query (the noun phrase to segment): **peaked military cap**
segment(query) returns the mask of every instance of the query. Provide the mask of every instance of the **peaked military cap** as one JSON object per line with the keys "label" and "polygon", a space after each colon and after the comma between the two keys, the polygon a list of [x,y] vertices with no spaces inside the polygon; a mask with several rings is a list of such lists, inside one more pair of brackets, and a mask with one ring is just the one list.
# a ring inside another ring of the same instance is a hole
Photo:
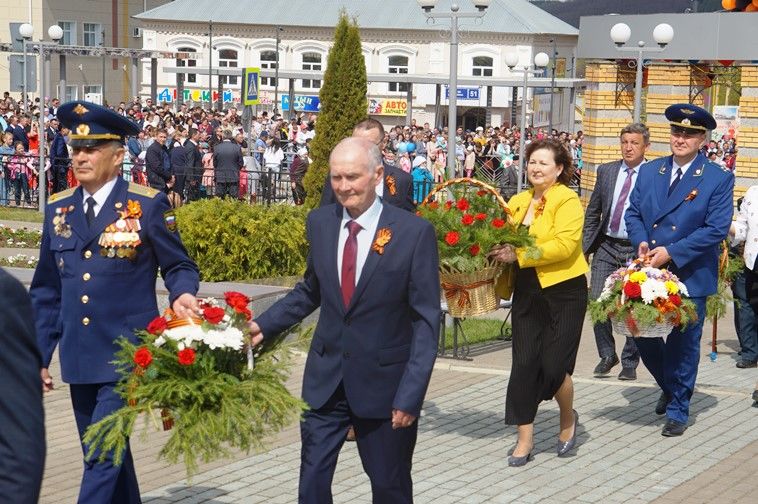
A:
{"label": "peaked military cap", "polygon": [[125,137],[137,135],[141,129],[138,124],[123,116],[105,107],[85,101],[72,101],[64,104],[59,107],[57,114],[60,123],[71,130],[69,137],[69,145],[75,148],[82,148],[93,147],[101,143],[112,141],[123,141]]}
{"label": "peaked military cap", "polygon": [[672,129],[677,129],[699,133],[715,129],[717,125],[715,120],[709,112],[702,108],[691,104],[684,103],[682,104],[675,104],[668,107],[665,111],[665,116],[670,122]]}

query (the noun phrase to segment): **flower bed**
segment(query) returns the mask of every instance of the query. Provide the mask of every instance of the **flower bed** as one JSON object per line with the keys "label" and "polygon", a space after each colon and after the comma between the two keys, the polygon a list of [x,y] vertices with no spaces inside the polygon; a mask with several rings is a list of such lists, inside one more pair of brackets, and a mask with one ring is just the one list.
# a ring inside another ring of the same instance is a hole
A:
{"label": "flower bed", "polygon": [[22,228],[16,229],[0,224],[0,248],[39,248],[42,234],[41,230]]}
{"label": "flower bed", "polygon": [[7,257],[0,257],[0,266],[7,267],[12,267],[29,268],[31,269],[36,268],[39,260],[38,257],[24,254],[17,254]]}

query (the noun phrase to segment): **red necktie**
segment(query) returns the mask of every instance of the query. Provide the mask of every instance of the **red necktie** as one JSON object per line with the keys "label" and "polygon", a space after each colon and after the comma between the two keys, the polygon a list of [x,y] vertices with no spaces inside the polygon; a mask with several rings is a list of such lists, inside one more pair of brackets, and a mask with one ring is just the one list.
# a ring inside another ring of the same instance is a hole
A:
{"label": "red necktie", "polygon": [[349,305],[355,288],[357,249],[357,234],[363,228],[356,222],[351,220],[347,224],[349,234],[344,246],[341,269],[341,288],[344,306],[347,308]]}

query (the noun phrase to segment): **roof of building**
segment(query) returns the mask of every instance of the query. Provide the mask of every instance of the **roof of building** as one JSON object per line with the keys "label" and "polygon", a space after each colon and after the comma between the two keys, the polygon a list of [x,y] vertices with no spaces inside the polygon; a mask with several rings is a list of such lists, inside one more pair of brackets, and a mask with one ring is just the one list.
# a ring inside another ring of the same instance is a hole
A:
{"label": "roof of building", "polygon": [[[134,16],[137,20],[150,21],[185,22],[233,24],[310,27],[334,27],[343,8],[356,18],[361,29],[431,30],[449,28],[449,21],[443,19],[436,24],[429,23],[415,0],[289,0],[278,2],[267,0],[176,0]],[[480,23],[465,19],[459,21],[461,30],[509,34],[523,34],[578,35],[578,30],[525,0],[494,0]],[[440,0],[433,12],[450,13],[451,0]],[[461,12],[476,12],[472,0],[456,0],[461,7]]]}

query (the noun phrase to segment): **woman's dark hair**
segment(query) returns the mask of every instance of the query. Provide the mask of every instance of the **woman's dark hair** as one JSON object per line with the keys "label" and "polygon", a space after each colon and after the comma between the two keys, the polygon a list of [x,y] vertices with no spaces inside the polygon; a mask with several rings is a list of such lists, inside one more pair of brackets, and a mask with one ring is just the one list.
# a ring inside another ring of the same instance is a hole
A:
{"label": "woman's dark hair", "polygon": [[561,142],[549,138],[533,141],[526,146],[525,154],[527,165],[532,155],[535,151],[544,149],[552,152],[555,164],[563,166],[562,172],[557,176],[557,181],[565,185],[569,185],[574,172],[573,159],[568,151]]}

